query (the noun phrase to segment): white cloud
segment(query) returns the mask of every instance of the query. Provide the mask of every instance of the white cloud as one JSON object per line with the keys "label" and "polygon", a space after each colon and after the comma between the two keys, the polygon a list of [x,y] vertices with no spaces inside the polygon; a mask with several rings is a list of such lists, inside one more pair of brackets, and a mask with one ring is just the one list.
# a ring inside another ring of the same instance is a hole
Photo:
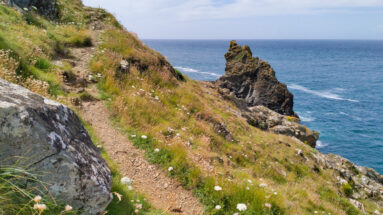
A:
{"label": "white cloud", "polygon": [[110,0],[106,3],[101,0],[83,0],[86,4],[94,6],[100,4],[105,7],[114,7],[119,10],[124,9],[126,13],[145,16],[158,17],[164,16],[186,20],[195,19],[233,18],[257,16],[272,15],[299,14],[314,13],[329,10],[343,10],[347,8],[374,7],[383,7],[383,0],[234,0],[230,1],[214,0],[139,0]]}

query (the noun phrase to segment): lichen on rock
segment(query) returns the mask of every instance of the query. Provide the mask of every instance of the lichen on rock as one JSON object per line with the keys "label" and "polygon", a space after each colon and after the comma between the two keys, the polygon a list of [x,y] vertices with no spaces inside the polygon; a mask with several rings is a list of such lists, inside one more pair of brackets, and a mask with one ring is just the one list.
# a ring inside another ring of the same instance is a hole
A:
{"label": "lichen on rock", "polygon": [[[36,94],[22,87],[0,79],[0,166],[8,166],[17,163],[31,171],[37,172],[40,180],[45,183],[50,193],[60,202],[71,205],[76,209],[80,209],[85,214],[97,215],[103,212],[112,199],[110,191],[112,182],[111,173],[99,151],[93,144],[89,135],[74,112],[65,106]],[[34,182],[25,182],[27,187],[37,186]]]}

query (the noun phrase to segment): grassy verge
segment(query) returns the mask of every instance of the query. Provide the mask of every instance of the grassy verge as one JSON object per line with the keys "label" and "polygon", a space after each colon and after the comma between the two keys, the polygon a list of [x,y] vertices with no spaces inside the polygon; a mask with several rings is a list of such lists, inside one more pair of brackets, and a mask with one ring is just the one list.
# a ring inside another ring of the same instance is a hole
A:
{"label": "grassy verge", "polygon": [[[227,181],[224,177],[204,177],[199,168],[192,163],[187,161],[186,156],[187,153],[183,147],[178,145],[174,145],[170,147],[165,147],[149,136],[147,136],[135,130],[126,128],[117,118],[113,119],[114,125],[120,129],[130,140],[138,148],[145,150],[147,159],[152,163],[160,166],[165,171],[167,171],[169,176],[177,179],[185,188],[190,189],[198,196],[206,207],[208,214],[232,214],[238,212],[237,204],[245,204],[247,209],[240,214],[258,214],[262,215],[271,214],[283,214],[284,212],[282,208],[280,199],[277,195],[273,195],[266,190],[248,182],[240,183]],[[216,190],[218,185],[223,190]],[[271,196],[267,197],[268,193]]]}
{"label": "grassy verge", "polygon": [[[126,185],[121,183],[122,176],[118,169],[118,165],[112,160],[106,152],[102,148],[102,155],[107,163],[112,173],[113,182],[111,191],[113,192],[114,196],[113,200],[110,204],[106,210],[110,215],[129,215],[133,214],[152,215],[166,215],[166,213],[152,208],[147,200],[143,194],[138,193],[133,190],[129,190],[129,187]],[[102,144],[100,140],[97,137],[93,129],[90,125],[83,121],[84,125],[91,137],[94,144],[100,147]],[[116,196],[121,194],[121,200]]]}
{"label": "grassy verge", "polygon": [[[22,168],[16,165],[11,167],[0,166],[0,214],[8,214],[29,215],[33,214],[46,215],[75,215],[79,213],[64,204],[61,204],[51,197],[43,182],[38,180],[37,176]],[[35,186],[26,186],[27,182],[35,184]]]}

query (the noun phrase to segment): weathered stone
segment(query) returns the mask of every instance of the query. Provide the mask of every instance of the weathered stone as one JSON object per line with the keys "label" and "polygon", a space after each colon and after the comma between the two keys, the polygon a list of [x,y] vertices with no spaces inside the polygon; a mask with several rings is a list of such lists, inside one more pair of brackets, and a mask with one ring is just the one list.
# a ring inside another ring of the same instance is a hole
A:
{"label": "weathered stone", "polygon": [[[381,175],[374,170],[370,168],[358,166],[354,164],[348,160],[338,155],[330,154],[326,155],[319,153],[312,154],[318,165],[325,169],[331,169],[335,170],[340,185],[347,183],[353,183],[353,193],[352,198],[360,200],[366,199],[370,199],[377,203],[381,207],[383,207],[383,179]],[[352,203],[356,203],[355,201]]]}
{"label": "weathered stone", "polygon": [[[59,201],[84,211],[83,214],[101,214],[112,199],[110,191],[112,180],[110,171],[100,154],[99,150],[94,146],[87,132],[74,112],[67,107],[33,93],[26,89],[0,79],[0,166],[12,165],[16,162],[31,171],[37,172],[41,181],[45,182],[50,193]],[[26,186],[35,186],[32,181],[28,181]]]}
{"label": "weathered stone", "polygon": [[247,109],[250,111],[244,111],[242,115],[246,118],[249,123],[250,124],[265,130],[268,130],[274,133],[279,134],[296,137],[298,139],[314,148],[319,137],[320,133],[309,129],[303,125],[299,124],[299,119],[294,117],[289,116],[285,116],[275,112],[263,106],[255,106]]}
{"label": "weathered stone", "polygon": [[225,95],[230,95],[237,98],[249,107],[261,105],[266,107],[281,114],[291,116],[295,115],[293,108],[293,95],[288,90],[286,85],[281,83],[276,79],[274,71],[268,63],[258,58],[254,58],[250,49],[248,46],[240,46],[235,41],[231,41],[228,53],[225,53],[226,63],[225,75],[216,81],[216,83],[221,89],[221,93]]}
{"label": "weathered stone", "polygon": [[37,12],[42,15],[49,18],[58,18],[59,16],[59,9],[56,0],[2,0],[12,6],[14,6],[18,7],[22,9],[26,8],[30,10],[34,7],[37,9]]}

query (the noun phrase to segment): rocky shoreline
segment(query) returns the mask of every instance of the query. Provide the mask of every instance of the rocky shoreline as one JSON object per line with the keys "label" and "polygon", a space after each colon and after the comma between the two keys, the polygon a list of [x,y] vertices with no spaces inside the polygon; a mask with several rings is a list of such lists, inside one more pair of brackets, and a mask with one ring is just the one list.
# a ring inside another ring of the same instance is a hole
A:
{"label": "rocky shoreline", "polygon": [[[209,87],[217,90],[223,97],[223,98],[232,102],[241,110],[241,116],[245,118],[250,125],[257,127],[263,130],[279,134],[290,136],[297,139],[303,143],[315,148],[320,134],[300,124],[299,116],[293,110],[293,95],[288,91],[287,87],[276,79],[274,71],[268,63],[252,56],[252,52],[248,46],[239,46],[235,41],[231,41],[228,52],[225,56],[227,62],[225,75],[218,79],[216,82],[208,83]],[[351,203],[365,213],[364,205],[360,202],[366,199],[372,199],[381,207],[383,207],[383,176],[371,168],[358,166],[346,159],[338,155],[331,154],[327,155],[319,153],[312,153],[318,168],[335,170],[335,176],[338,181],[339,185],[348,190],[349,198]],[[381,214],[378,210],[375,214]],[[301,151],[301,156],[305,156]]]}

